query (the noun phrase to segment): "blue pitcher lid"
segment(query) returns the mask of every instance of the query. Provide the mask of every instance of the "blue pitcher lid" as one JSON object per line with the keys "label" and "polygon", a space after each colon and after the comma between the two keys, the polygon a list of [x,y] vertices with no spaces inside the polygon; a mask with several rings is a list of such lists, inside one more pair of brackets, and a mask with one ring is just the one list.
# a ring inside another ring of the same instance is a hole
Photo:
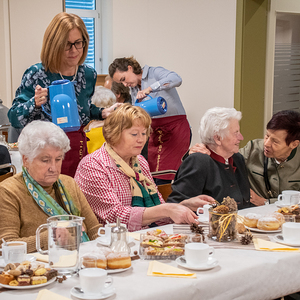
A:
{"label": "blue pitcher lid", "polygon": [[64,84],[70,82],[69,80],[65,79],[60,79],[62,80],[57,80],[52,82],[52,85],[57,85]]}

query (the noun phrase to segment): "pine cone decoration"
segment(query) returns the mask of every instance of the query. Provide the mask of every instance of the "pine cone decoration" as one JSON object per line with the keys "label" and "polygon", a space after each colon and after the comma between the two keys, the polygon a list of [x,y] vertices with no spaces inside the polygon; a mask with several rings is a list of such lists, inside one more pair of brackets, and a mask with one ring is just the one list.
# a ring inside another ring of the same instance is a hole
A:
{"label": "pine cone decoration", "polygon": [[195,223],[193,223],[190,227],[191,231],[195,233],[201,234],[202,235],[204,234],[204,230],[202,226],[198,225]]}
{"label": "pine cone decoration", "polygon": [[240,240],[242,245],[247,245],[251,243],[253,239],[253,235],[249,232],[246,232],[241,238]]}

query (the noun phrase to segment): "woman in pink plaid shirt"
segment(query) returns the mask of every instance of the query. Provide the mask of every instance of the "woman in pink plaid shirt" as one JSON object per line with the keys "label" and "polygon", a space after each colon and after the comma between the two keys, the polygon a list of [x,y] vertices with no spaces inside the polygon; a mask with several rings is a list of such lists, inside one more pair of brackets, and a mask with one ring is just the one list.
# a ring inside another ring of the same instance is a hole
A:
{"label": "woman in pink plaid shirt", "polygon": [[83,158],[78,167],[75,177],[76,181],[86,197],[99,222],[104,224],[106,220],[113,223],[119,216],[121,223],[127,224],[128,231],[135,231],[148,226],[161,225],[173,222],[178,223],[194,223],[198,217],[193,211],[206,204],[214,202],[213,198],[203,195],[183,201],[179,204],[165,203],[152,178],[147,161],[140,154],[150,133],[151,118],[142,108],[128,104],[124,104],[113,112],[106,120],[103,129],[103,133],[106,143],[98,150]]}

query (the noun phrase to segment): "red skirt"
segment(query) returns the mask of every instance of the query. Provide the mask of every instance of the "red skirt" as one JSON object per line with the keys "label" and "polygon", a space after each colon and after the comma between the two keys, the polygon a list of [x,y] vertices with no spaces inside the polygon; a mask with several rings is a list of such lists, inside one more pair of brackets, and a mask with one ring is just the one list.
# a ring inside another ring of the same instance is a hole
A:
{"label": "red skirt", "polygon": [[[190,145],[190,127],[185,115],[178,115],[180,116],[175,116],[156,119],[152,119],[152,126],[153,131],[150,135],[148,149],[148,160],[151,172],[165,170],[177,170],[181,164],[181,159],[188,150]],[[166,180],[173,180],[175,175],[162,175],[153,177]]]}
{"label": "red skirt", "polygon": [[74,177],[76,172],[77,167],[80,161],[84,156],[88,154],[87,147],[87,138],[83,130],[83,126],[82,126],[79,131],[71,132],[66,132],[67,135],[70,141],[70,145],[71,149],[66,153],[62,164],[61,174],[70,175],[68,176]]}

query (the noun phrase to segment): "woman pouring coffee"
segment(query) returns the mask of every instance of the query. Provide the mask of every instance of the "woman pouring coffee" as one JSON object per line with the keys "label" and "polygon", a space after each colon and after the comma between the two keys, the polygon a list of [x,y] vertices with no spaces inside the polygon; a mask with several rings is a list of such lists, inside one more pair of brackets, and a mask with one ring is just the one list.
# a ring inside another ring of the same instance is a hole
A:
{"label": "woman pouring coffee", "polygon": [[[86,241],[97,238],[97,232],[100,226],[94,214],[82,193],[73,178],[65,175],[60,175],[62,162],[64,155],[70,148],[69,140],[63,130],[51,122],[43,121],[33,121],[24,128],[21,133],[18,140],[19,150],[22,156],[23,164],[22,172],[15,175],[3,181],[0,185],[0,205],[1,209],[0,214],[0,242],[3,238],[7,241],[16,241],[18,240],[27,242],[27,249],[28,253],[36,251],[36,231],[39,225],[47,223],[48,217],[59,215],[72,215],[84,217],[83,226],[84,231],[82,235],[82,241]],[[45,231],[40,234],[41,247],[45,250],[48,246],[48,233]],[[65,232],[56,232],[57,238],[61,245],[65,244]]]}
{"label": "woman pouring coffee", "polygon": [[12,106],[8,113],[9,120],[13,127],[22,129],[25,125],[34,120],[50,120],[51,109],[48,94],[48,88],[53,81],[67,79],[74,83],[78,109],[82,127],[78,132],[73,132],[67,133],[71,143],[71,150],[67,153],[62,166],[62,173],[73,177],[80,159],[87,154],[86,137],[83,131],[83,127],[88,124],[91,119],[105,119],[110,112],[119,104],[105,109],[97,107],[91,103],[91,98],[94,92],[97,76],[96,70],[83,63],[87,55],[89,42],[89,36],[85,25],[82,19],[76,15],[63,12],[55,16],[45,31],[41,53],[41,62],[29,67],[25,72],[22,79],[21,84],[17,90]]}
{"label": "woman pouring coffee", "polygon": [[[120,82],[130,87],[133,104],[137,99],[141,101],[146,98],[149,93],[153,97],[160,96],[166,100],[168,109],[166,114],[156,116],[152,118],[152,127],[153,131],[150,136],[148,147],[148,160],[151,172],[163,170],[177,170],[181,163],[181,159],[188,149],[190,144],[190,127],[186,117],[185,111],[176,89],[181,85],[182,81],[181,77],[177,74],[162,67],[150,67],[146,65],[142,68],[138,62],[132,57],[124,58],[116,58],[109,68],[109,74],[115,82]],[[163,175],[156,178],[170,182],[174,177],[174,175]],[[157,181],[158,184],[167,182],[161,181]]]}

